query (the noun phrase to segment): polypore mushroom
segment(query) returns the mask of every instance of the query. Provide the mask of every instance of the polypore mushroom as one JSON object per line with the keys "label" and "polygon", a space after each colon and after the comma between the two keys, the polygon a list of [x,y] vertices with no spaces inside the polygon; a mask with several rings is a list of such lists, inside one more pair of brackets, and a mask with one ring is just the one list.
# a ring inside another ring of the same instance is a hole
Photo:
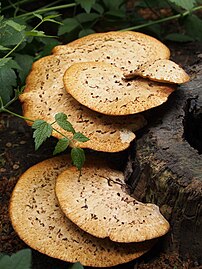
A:
{"label": "polypore mushroom", "polygon": [[102,267],[112,266],[130,261],[140,256],[150,249],[154,242],[150,241],[141,243],[127,244],[120,244],[112,242],[107,239],[100,239],[92,236],[81,230],[64,215],[59,207],[54,191],[56,178],[61,172],[68,168],[71,162],[67,156],[62,157],[60,156],[42,162],[28,169],[20,178],[12,194],[9,211],[13,227],[19,236],[26,244],[40,252],[55,258],[70,262],[76,262],[78,261],[87,266]]}
{"label": "polypore mushroom", "polygon": [[100,33],[92,34],[74,41],[66,45],[62,45],[56,46],[53,50],[54,55],[72,56],[76,53],[80,53],[89,59],[86,61],[101,61],[109,63],[114,65],[122,69],[123,71],[128,72],[138,66],[147,63],[149,58],[150,62],[160,59],[169,59],[170,55],[169,49],[162,43],[158,40],[150,36],[146,35],[142,33],[130,31],[126,31],[122,32],[112,32]]}
{"label": "polypore mushroom", "polygon": [[121,69],[107,63],[101,62],[86,62],[82,63],[76,63],[69,67],[65,73],[64,78],[64,84],[66,89],[77,101],[91,109],[104,114],[111,115],[126,115],[141,112],[160,105],[166,101],[168,97],[175,89],[175,88],[167,84],[152,82],[148,80],[140,78],[129,81],[123,79],[123,73]]}
{"label": "polypore mushroom", "polygon": [[104,238],[109,237],[112,241],[119,242],[140,242],[159,237],[168,232],[169,228],[169,224],[159,211],[158,205],[150,204],[144,204],[131,197],[126,191],[126,185],[124,182],[124,177],[122,172],[110,169],[101,160],[89,158],[82,169],[81,176],[79,176],[79,171],[73,167],[69,168],[59,175],[56,182],[56,194],[61,208],[68,218],[82,229],[87,232],[97,237]]}
{"label": "polypore mushroom", "polygon": [[130,73],[125,73],[124,76],[128,79],[133,78],[137,76],[141,76],[141,77],[150,79],[150,80],[162,82],[167,83],[174,83],[181,84],[189,81],[191,79],[190,78],[186,72],[177,64],[170,60],[164,59],[162,60],[157,60],[153,62],[148,61],[148,63],[140,65],[138,68],[133,71],[130,71]]}
{"label": "polypore mushroom", "polygon": [[[65,90],[63,82],[63,76],[65,71],[72,63],[72,61],[77,61],[77,55],[73,58],[63,57],[59,55],[45,57],[34,63],[32,70],[27,79],[26,88],[24,92],[20,97],[22,103],[24,116],[33,120],[40,119],[46,120],[48,122],[53,122],[55,114],[59,112],[62,112],[68,115],[68,118],[77,132],[80,132],[87,136],[90,140],[84,143],[78,142],[75,144],[80,147],[88,148],[100,151],[111,152],[116,152],[121,151],[127,148],[135,137],[134,131],[139,129],[144,126],[146,121],[142,115],[119,117],[110,117],[95,112],[83,106],[79,103],[69,94]],[[66,135],[71,137],[71,133],[63,130],[56,125],[55,128]],[[53,136],[61,139],[61,135],[55,132]],[[30,121],[28,124],[32,124]]]}

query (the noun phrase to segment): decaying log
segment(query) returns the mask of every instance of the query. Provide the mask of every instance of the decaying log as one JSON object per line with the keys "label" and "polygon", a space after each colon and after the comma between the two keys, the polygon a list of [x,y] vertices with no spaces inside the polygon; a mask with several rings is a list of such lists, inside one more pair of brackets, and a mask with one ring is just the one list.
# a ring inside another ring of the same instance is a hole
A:
{"label": "decaying log", "polygon": [[[165,241],[164,246],[165,252],[174,251],[178,253],[183,259],[190,259],[195,260],[199,265],[202,261],[202,162],[202,123],[202,64],[198,68],[198,75],[190,82],[183,86],[180,86],[178,90],[172,94],[166,104],[151,111],[146,114],[148,119],[149,125],[137,141],[136,150],[136,156],[131,155],[128,167],[133,167],[132,175],[128,181],[133,187],[133,194],[140,200],[147,202],[153,202],[160,206],[161,211],[171,224],[171,229]],[[131,169],[127,168],[127,172]]]}

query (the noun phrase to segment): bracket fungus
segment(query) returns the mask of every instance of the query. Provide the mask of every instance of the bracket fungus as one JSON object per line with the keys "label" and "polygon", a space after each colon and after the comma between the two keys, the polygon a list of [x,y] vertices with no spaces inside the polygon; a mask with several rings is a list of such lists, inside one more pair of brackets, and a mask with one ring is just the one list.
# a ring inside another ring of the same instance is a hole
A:
{"label": "bracket fungus", "polygon": [[[89,138],[89,141],[82,143],[77,142],[76,146],[93,149],[98,151],[113,152],[121,151],[129,147],[130,143],[135,137],[134,131],[135,131],[145,126],[146,121],[142,115],[138,114],[138,115],[122,117],[111,117],[97,113],[83,106],[78,102],[69,94],[65,91],[63,81],[63,75],[65,71],[72,63],[72,58],[57,56],[47,56],[34,63],[30,74],[27,79],[26,88],[24,92],[20,97],[22,103],[24,116],[33,120],[40,119],[46,120],[48,122],[53,122],[55,114],[59,112],[63,112],[67,115],[69,120],[77,131],[82,133]],[[71,133],[63,130],[59,127],[55,127],[61,132],[71,137]],[[54,132],[53,137],[61,138],[60,134]],[[75,55],[74,61],[76,61],[76,57]],[[28,124],[32,124],[29,121]]]}
{"label": "bracket fungus", "polygon": [[130,71],[130,73],[125,73],[124,75],[126,79],[130,79],[135,77],[138,76],[149,79],[155,81],[167,83],[171,83],[180,84],[188,82],[190,78],[186,72],[177,64],[172,61],[167,59],[162,59],[164,60],[157,60],[153,62],[150,62],[150,61],[146,64],[141,65],[137,67],[134,71]]}
{"label": "bracket fungus", "polygon": [[134,242],[141,242],[159,237],[167,233],[169,229],[169,224],[159,211],[158,205],[150,204],[144,204],[138,201],[127,193],[123,173],[119,171],[110,169],[107,165],[103,165],[102,160],[89,158],[82,170],[81,176],[79,176],[79,171],[74,167],[69,168],[59,175],[56,182],[56,194],[61,208],[68,218],[83,230],[97,237],[104,238],[109,237],[112,241],[125,243]]}
{"label": "bracket fungus", "polygon": [[104,62],[85,62],[83,63],[76,63],[70,66],[66,71],[64,75],[64,84],[67,91],[70,94],[80,103],[95,111],[108,115],[125,115],[138,113],[160,105],[166,101],[168,97],[176,88],[164,83],[150,82],[152,81],[140,78],[128,81],[123,79],[123,71],[119,68]]}
{"label": "bracket fungus", "polygon": [[61,156],[46,160],[28,169],[20,178],[12,194],[9,211],[13,227],[21,239],[29,246],[49,256],[69,262],[81,262],[84,266],[104,267],[108,267],[128,262],[142,255],[150,249],[155,244],[153,240],[139,243],[125,244],[114,243],[108,239],[103,239],[97,238],[86,233],[80,229],[74,224],[62,213],[55,195],[55,185],[56,179],[59,174],[70,166],[70,158],[67,156]]}
{"label": "bracket fungus", "polygon": [[153,61],[160,59],[169,59],[170,55],[170,51],[163,43],[156,39],[150,36],[146,35],[142,33],[130,31],[118,32],[111,31],[111,32],[91,34],[87,36],[74,41],[66,45],[62,45],[56,46],[53,50],[53,55],[71,55],[71,57],[76,53],[80,53],[88,57],[88,61],[97,61],[106,62],[114,65],[118,67],[127,72],[142,64],[147,63],[148,60]]}
{"label": "bracket fungus", "polygon": [[[84,143],[76,141],[74,146],[107,152],[119,152],[129,147],[130,143],[135,137],[134,132],[145,126],[146,120],[139,112],[158,106],[167,100],[168,96],[175,90],[173,83],[183,83],[189,80],[188,75],[178,66],[169,60],[170,52],[166,46],[156,39],[140,33],[125,31],[94,34],[81,38],[66,45],[56,46],[53,50],[53,55],[47,56],[35,62],[27,79],[25,91],[19,97],[22,104],[24,116],[33,120],[41,119],[53,124],[57,113],[64,112],[76,131],[80,132],[90,139]],[[10,215],[13,226],[19,236],[23,240],[31,247],[49,256],[70,262],[80,262],[84,265],[98,267],[109,267],[130,261],[142,255],[152,247],[157,238],[168,232],[169,224],[161,214],[157,205],[149,204],[143,204],[127,193],[122,172],[109,169],[104,162],[91,157],[82,170],[81,177],[71,162],[69,156],[59,156],[42,162],[28,169],[20,178],[13,192],[10,204]],[[58,125],[57,132],[53,132],[53,137],[62,138],[62,134],[72,137],[72,133],[65,131]]]}
{"label": "bracket fungus", "polygon": [[[95,103],[90,107],[101,113],[97,113],[79,103],[64,89],[63,77],[66,70],[74,64],[91,61],[95,62],[103,62],[103,65],[110,64],[112,69],[117,67],[125,73],[130,73],[130,71],[146,64],[148,60],[152,61],[169,59],[170,55],[170,51],[166,46],[156,39],[147,35],[135,32],[125,31],[127,32],[113,32],[94,34],[81,38],[66,45],[56,46],[53,50],[53,55],[45,57],[34,63],[26,82],[26,87],[24,93],[19,97],[23,107],[24,116],[33,120],[40,119],[53,123],[55,114],[61,112],[65,113],[76,130],[82,133],[90,139],[85,144],[77,141],[76,146],[100,151],[111,152],[116,152],[121,151],[129,147],[130,143],[135,137],[134,132],[144,126],[146,121],[141,114],[119,117],[102,115],[102,113],[113,115],[123,115],[136,113],[156,106],[166,101],[167,97],[174,90],[173,86],[160,84],[142,79],[139,79],[132,83],[138,88],[138,92],[142,91],[145,95],[145,99],[138,94],[131,98],[129,105],[126,105],[130,96],[127,94],[128,99],[121,94],[115,97],[115,101],[119,106],[111,111],[110,108],[113,104],[109,106],[110,113],[105,111],[105,107],[101,101],[99,108],[94,98]],[[53,137],[62,138],[59,133],[53,132]],[[88,100],[82,103],[86,105],[92,102],[92,97]],[[114,93],[108,100],[114,99]],[[65,135],[73,135],[69,132],[65,132]],[[61,132],[60,126],[56,129]],[[137,102],[133,102],[135,98]]]}

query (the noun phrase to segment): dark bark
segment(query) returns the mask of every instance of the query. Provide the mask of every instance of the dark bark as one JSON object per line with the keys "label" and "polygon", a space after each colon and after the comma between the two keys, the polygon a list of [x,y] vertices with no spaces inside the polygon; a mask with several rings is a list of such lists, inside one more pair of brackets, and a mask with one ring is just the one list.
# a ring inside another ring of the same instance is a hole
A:
{"label": "dark bark", "polygon": [[128,167],[133,166],[133,171],[129,181],[133,188],[133,194],[140,200],[147,202],[152,202],[160,206],[161,211],[171,224],[171,229],[164,242],[164,251],[169,252],[173,251],[178,253],[184,259],[191,259],[197,261],[199,265],[202,261],[202,242],[201,238],[202,234],[202,157],[201,152],[202,140],[201,136],[202,128],[202,65],[198,65],[198,74],[192,81],[185,85],[180,87],[177,91],[173,93],[166,104],[153,110],[146,114],[149,124],[147,128],[137,141],[136,149],[136,156],[130,156],[133,160],[128,162]]}

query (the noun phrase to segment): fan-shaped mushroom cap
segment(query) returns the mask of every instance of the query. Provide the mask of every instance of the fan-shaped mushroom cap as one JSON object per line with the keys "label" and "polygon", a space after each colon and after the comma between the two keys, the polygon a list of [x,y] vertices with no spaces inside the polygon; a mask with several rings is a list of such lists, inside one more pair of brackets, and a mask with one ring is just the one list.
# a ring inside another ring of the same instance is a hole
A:
{"label": "fan-shaped mushroom cap", "polygon": [[[54,121],[54,117],[56,113],[61,112],[67,114],[69,120],[77,132],[80,132],[87,136],[90,140],[84,143],[78,142],[76,146],[107,152],[116,152],[121,151],[127,148],[135,137],[134,131],[139,129],[144,126],[146,122],[143,116],[141,115],[122,117],[110,117],[95,112],[83,106],[79,103],[69,94],[65,90],[63,82],[63,76],[66,69],[71,65],[73,61],[77,61],[77,55],[73,58],[63,57],[60,55],[45,57],[34,63],[32,70],[27,80],[25,92],[20,97],[21,102],[23,102],[23,113],[25,117],[35,120],[38,119],[43,119],[50,123]],[[56,125],[53,126],[58,130],[68,136],[72,136],[70,132],[66,132]],[[59,139],[62,136],[56,132],[52,134]],[[29,121],[28,124],[32,124]]]}
{"label": "fan-shaped mushroom cap", "polygon": [[123,174],[122,172],[110,169],[99,160],[95,160],[95,158],[87,161],[82,169],[81,176],[79,176],[79,172],[76,168],[72,167],[60,174],[56,182],[56,194],[61,208],[68,218],[76,224],[82,229],[91,234],[98,237],[103,238],[109,237],[112,241],[121,242],[139,242],[152,239],[163,235],[169,231],[169,224],[161,214],[160,214],[158,206],[151,204],[143,204],[127,194]]}
{"label": "fan-shaped mushroom cap", "polygon": [[69,262],[75,262],[79,261],[84,265],[88,266],[103,267],[112,266],[130,261],[140,256],[151,248],[154,242],[150,241],[138,244],[118,244],[106,239],[99,239],[88,234],[81,230],[67,218],[64,215],[59,207],[54,191],[57,175],[69,167],[71,162],[67,156],[50,159],[42,162],[28,169],[20,178],[12,194],[10,205],[10,215],[13,226],[21,239],[32,248],[52,257],[60,259]]}
{"label": "fan-shaped mushroom cap", "polygon": [[127,74],[127,73],[124,74],[125,78],[132,78],[136,76],[140,76],[151,80],[168,83],[174,83],[181,84],[189,81],[191,79],[190,78],[186,72],[177,64],[170,60],[164,59],[162,60],[157,60],[153,62],[149,62],[145,64],[141,65],[136,69]]}
{"label": "fan-shaped mushroom cap", "polygon": [[121,69],[104,62],[86,62],[84,63],[76,63],[69,67],[65,73],[64,78],[64,84],[66,89],[77,101],[91,109],[104,114],[111,115],[125,115],[138,113],[160,105],[165,102],[170,94],[174,91],[174,87],[147,80],[140,78],[129,81],[123,79],[123,73]]}
{"label": "fan-shaped mushroom cap", "polygon": [[66,45],[57,46],[53,49],[53,53],[56,54],[73,55],[78,52],[84,54],[88,57],[88,61],[93,61],[93,60],[106,62],[111,63],[116,66],[122,69],[126,72],[128,72],[141,64],[147,63],[149,58],[150,61],[154,61],[158,59],[169,59],[170,55],[170,51],[166,46],[156,39],[150,36],[138,32],[127,31],[123,32],[112,32],[100,33],[92,34],[74,41]]}

